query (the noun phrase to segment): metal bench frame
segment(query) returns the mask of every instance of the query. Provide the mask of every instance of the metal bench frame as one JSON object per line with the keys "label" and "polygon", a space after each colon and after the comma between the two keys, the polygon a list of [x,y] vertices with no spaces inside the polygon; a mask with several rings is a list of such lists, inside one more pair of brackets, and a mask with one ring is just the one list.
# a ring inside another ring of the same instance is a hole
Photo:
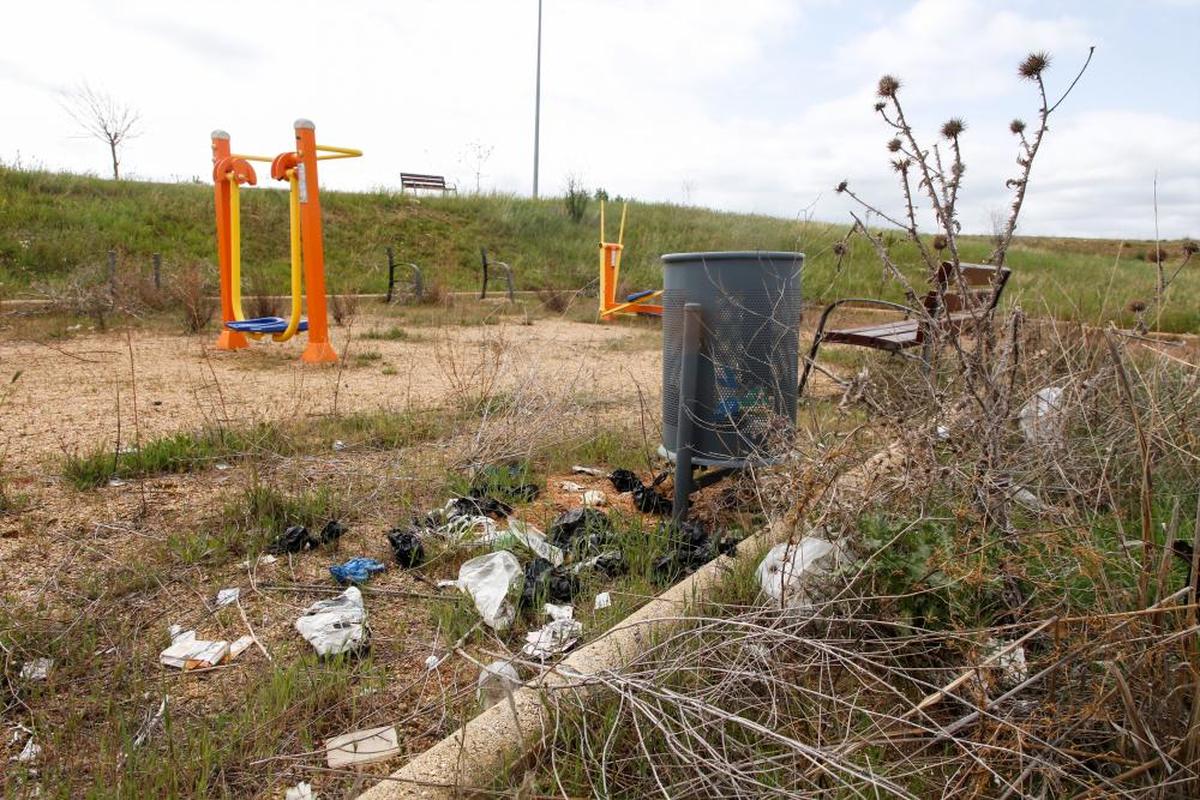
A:
{"label": "metal bench frame", "polygon": [[[988,265],[963,263],[956,268],[953,262],[943,262],[934,277],[935,288],[926,294],[920,309],[894,302],[870,298],[844,298],[829,304],[822,312],[804,367],[797,391],[802,396],[811,371],[816,367],[816,356],[822,344],[833,343],[864,347],[904,355],[905,350],[922,347],[921,361],[928,367],[931,361],[933,345],[941,332],[956,337],[961,329],[995,308],[1012,271]],[[825,330],[832,312],[847,304],[878,307],[904,312],[903,320],[839,329]]]}

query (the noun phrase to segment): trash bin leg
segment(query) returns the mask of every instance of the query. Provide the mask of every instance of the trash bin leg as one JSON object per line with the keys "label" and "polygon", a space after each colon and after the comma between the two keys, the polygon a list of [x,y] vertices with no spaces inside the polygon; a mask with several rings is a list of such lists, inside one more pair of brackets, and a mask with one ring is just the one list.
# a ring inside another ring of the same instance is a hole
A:
{"label": "trash bin leg", "polygon": [[687,303],[684,308],[680,373],[679,407],[676,428],[674,493],[672,519],[676,525],[687,519],[690,502],[690,495],[693,490],[692,457],[696,386],[701,333],[702,307],[697,303]]}

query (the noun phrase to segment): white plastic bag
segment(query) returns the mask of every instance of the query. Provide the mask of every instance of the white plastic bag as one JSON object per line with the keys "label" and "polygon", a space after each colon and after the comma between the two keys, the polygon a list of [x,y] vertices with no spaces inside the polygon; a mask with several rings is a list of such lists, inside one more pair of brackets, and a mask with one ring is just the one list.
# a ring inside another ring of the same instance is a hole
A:
{"label": "white plastic bag", "polygon": [[367,615],[360,590],[352,585],[336,597],[319,601],[310,606],[295,623],[295,628],[316,650],[319,655],[335,655],[355,650],[362,646],[366,639],[366,623]]}
{"label": "white plastic bag", "polygon": [[811,607],[812,600],[808,591],[814,578],[826,574],[836,566],[842,554],[837,545],[821,537],[808,536],[795,543],[781,543],[772,548],[764,557],[757,570],[756,574],[763,591],[775,604],[801,608]]}
{"label": "white plastic bag", "polygon": [[477,698],[484,706],[489,706],[501,700],[522,684],[519,674],[515,668],[509,661],[498,660],[492,662],[485,667],[481,669],[477,681]]}
{"label": "white plastic bag", "polygon": [[546,540],[544,533],[532,525],[515,519],[509,518],[508,533],[515,540],[522,543],[538,556],[547,560],[554,566],[560,566],[564,560],[564,554],[562,550]]}
{"label": "white plastic bag", "polygon": [[582,623],[570,618],[561,618],[553,620],[537,630],[526,634],[526,643],[521,650],[525,655],[543,660],[562,653],[574,646],[582,635]]}
{"label": "white plastic bag", "polygon": [[472,597],[476,607],[485,623],[494,629],[501,630],[512,624],[516,612],[508,597],[509,591],[522,574],[521,565],[514,555],[507,551],[497,551],[473,558],[462,564],[456,584],[460,590]]}
{"label": "white plastic bag", "polygon": [[1063,416],[1063,391],[1060,387],[1050,386],[1038,390],[1021,408],[1018,415],[1018,423],[1021,431],[1027,441],[1032,444],[1061,444],[1065,435],[1065,420]]}

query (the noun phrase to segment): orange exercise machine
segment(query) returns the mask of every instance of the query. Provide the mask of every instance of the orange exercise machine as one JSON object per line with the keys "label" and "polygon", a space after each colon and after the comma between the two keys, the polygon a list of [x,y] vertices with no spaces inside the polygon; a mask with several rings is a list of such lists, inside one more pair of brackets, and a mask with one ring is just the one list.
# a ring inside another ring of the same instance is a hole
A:
{"label": "orange exercise machine", "polygon": [[630,314],[662,315],[663,309],[661,305],[647,302],[659,298],[662,294],[662,290],[648,290],[634,293],[626,297],[623,302],[617,303],[616,294],[620,271],[620,264],[623,252],[623,235],[625,227],[627,204],[623,204],[618,239],[616,243],[605,241],[605,204],[602,198],[600,206],[600,264],[599,287],[600,303],[599,314],[601,321],[612,321],[615,315],[623,313]]}
{"label": "orange exercise machine", "polygon": [[[307,363],[332,363],[339,359],[329,340],[327,318],[321,214],[318,182],[317,161],[362,156],[359,150],[316,144],[314,124],[305,118],[294,122],[296,149],[271,157],[231,153],[229,134],[218,129],[211,134],[222,320],[222,329],[217,342],[217,349],[234,350],[248,347],[247,337],[260,339],[269,334],[274,341],[287,341],[298,332],[308,331],[308,342],[301,359]],[[290,183],[291,310],[289,318],[275,317],[245,318],[241,302],[241,261],[240,186],[255,186],[258,180],[250,161],[271,163],[271,178]],[[307,294],[308,320],[300,317]]]}

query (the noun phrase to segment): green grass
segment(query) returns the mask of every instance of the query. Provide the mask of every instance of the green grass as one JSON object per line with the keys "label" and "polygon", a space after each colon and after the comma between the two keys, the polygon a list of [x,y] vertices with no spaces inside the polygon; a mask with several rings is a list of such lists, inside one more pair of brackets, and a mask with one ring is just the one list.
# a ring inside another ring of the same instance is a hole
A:
{"label": "green grass", "polygon": [[376,449],[395,449],[434,439],[446,431],[453,416],[433,411],[364,411],[342,415],[290,422],[261,423],[243,428],[213,428],[173,434],[150,440],[139,448],[115,452],[111,447],[98,446],[86,452],[68,455],[62,462],[62,476],[74,488],[84,490],[102,486],[115,478],[127,479],[200,470],[218,463],[269,456],[281,456],[328,451],[334,441],[342,441],[346,446]]}
{"label": "green grass", "polygon": [[[513,267],[518,289],[579,288],[596,279],[597,203],[592,203],[579,224],[567,217],[560,198],[528,199],[503,194],[419,199],[381,190],[364,193],[325,191],[323,198],[328,285],[330,292],[384,292],[386,280],[385,246],[398,246],[398,257],[421,264],[429,284],[456,290],[478,290],[480,246]],[[163,253],[168,282],[180,264],[206,262],[215,280],[212,195],[209,185],[114,181],[89,177],[0,167],[0,293],[10,297],[103,263],[108,248],[119,250],[122,270],[148,272],[151,252]],[[807,253],[805,300],[818,302],[845,296],[878,296],[900,300],[898,286],[880,281],[881,269],[870,246],[857,240],[839,269],[831,248],[847,226],[672,205],[634,202],[630,204],[622,280],[631,289],[662,286],[660,256],[667,252],[742,249],[798,249]],[[1028,312],[1096,323],[1112,318],[1125,326],[1133,322],[1125,304],[1152,296],[1155,270],[1143,257],[1151,242],[1132,242],[1123,249],[1114,241],[1038,237],[1016,241],[1009,262],[1016,270],[1007,302],[1021,302]],[[284,293],[288,287],[287,214],[285,192],[261,189],[243,193],[244,260],[258,290]],[[1176,331],[1200,331],[1200,306],[1187,300],[1200,295],[1200,264],[1180,273],[1161,327]],[[918,280],[921,274],[913,247],[898,241],[890,246],[893,258]],[[991,249],[986,237],[964,237],[960,247],[965,260],[981,260]],[[1166,245],[1177,263],[1180,243]]]}

